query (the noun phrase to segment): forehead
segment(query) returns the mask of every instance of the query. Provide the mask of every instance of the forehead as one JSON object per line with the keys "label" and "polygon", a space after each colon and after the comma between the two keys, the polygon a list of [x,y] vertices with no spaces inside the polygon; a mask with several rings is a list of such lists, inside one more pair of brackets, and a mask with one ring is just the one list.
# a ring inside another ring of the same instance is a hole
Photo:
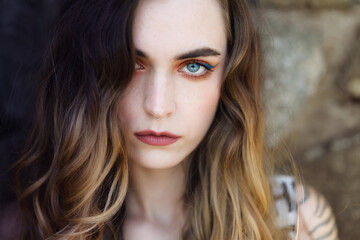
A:
{"label": "forehead", "polygon": [[141,0],[135,14],[135,18],[133,28],[133,36],[135,47],[146,52],[151,56],[155,54],[157,57],[162,56],[172,56],[201,47],[209,47],[217,49],[221,52],[226,44],[226,33],[224,20],[221,7],[217,0]]}

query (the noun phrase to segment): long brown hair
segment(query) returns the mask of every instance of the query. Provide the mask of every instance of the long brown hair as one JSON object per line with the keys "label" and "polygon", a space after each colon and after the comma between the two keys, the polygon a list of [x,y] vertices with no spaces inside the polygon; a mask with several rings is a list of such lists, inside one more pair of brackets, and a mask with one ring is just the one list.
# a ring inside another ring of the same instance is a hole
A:
{"label": "long brown hair", "polygon": [[[25,216],[23,239],[99,239],[104,237],[104,232],[112,231],[114,235],[121,235],[121,224],[125,216],[125,201],[128,184],[128,164],[116,110],[118,101],[131,78],[134,67],[134,50],[131,33],[131,28],[137,1],[131,0],[80,0],[68,2],[65,6],[45,60],[43,75],[39,83],[36,120],[24,154],[17,164],[17,177],[26,184],[18,184],[19,200]],[[275,239],[278,233],[268,178],[272,173],[272,164],[263,158],[263,123],[261,93],[261,53],[259,37],[252,22],[247,3],[241,0],[221,0],[227,25],[228,43],[228,56],[219,105],[213,122],[205,138],[191,155],[192,159],[187,176],[186,205],[190,209],[187,223],[183,229],[183,239],[210,239],[214,240],[237,239]],[[21,174],[26,169],[31,169],[33,174]]]}

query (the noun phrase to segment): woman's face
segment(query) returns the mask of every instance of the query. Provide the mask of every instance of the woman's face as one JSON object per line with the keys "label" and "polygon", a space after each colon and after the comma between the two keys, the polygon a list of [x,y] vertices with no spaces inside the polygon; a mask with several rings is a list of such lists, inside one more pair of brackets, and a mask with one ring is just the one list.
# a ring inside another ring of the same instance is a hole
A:
{"label": "woman's face", "polygon": [[169,0],[165,1],[155,0],[142,0],[136,10],[133,28],[133,39],[136,50],[137,60],[135,72],[129,85],[120,101],[118,112],[122,127],[130,160],[147,168],[157,169],[173,167],[183,161],[198,145],[205,135],[213,120],[219,99],[226,53],[226,30],[221,8],[217,0]]}

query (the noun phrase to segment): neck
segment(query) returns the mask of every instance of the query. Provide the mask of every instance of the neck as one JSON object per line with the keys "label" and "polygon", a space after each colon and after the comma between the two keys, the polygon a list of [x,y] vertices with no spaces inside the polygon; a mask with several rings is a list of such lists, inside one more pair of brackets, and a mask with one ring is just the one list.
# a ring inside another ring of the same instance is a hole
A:
{"label": "neck", "polygon": [[141,219],[163,225],[171,225],[184,216],[184,202],[186,170],[185,161],[184,162],[174,167],[166,169],[150,169],[144,168],[135,163],[130,163],[130,179],[127,197],[127,217]]}

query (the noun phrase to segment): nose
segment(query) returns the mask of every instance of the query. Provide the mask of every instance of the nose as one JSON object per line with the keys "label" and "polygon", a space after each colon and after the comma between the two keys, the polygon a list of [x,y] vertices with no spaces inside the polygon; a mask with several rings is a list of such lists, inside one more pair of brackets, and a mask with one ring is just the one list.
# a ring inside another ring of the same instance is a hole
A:
{"label": "nose", "polygon": [[176,108],[175,103],[175,99],[173,85],[170,78],[172,78],[168,74],[164,73],[155,72],[146,78],[146,84],[144,104],[144,109],[149,117],[158,119],[165,118],[170,116],[174,113]]}

